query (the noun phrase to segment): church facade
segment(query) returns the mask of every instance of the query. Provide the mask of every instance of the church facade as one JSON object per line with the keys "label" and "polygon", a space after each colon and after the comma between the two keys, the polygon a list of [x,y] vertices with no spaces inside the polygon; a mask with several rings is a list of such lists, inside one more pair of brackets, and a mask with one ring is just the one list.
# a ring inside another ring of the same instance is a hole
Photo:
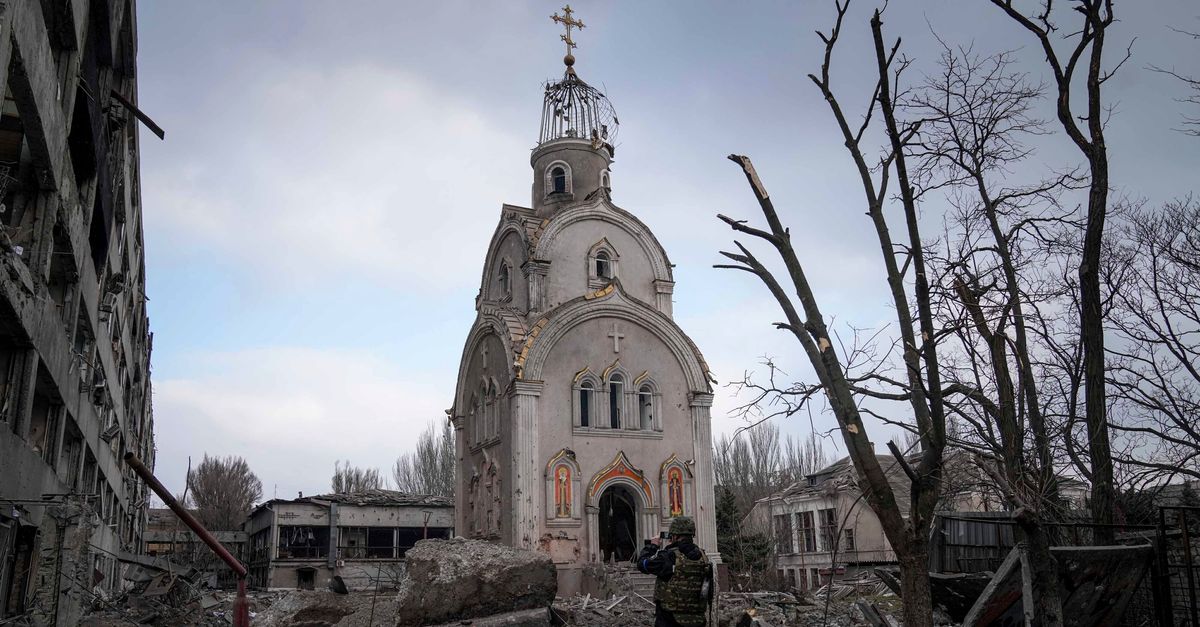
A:
{"label": "church facade", "polygon": [[476,304],[477,316],[465,341],[450,418],[454,424],[458,459],[456,525],[459,536],[492,538],[506,544],[548,552],[559,567],[561,585],[574,589],[584,563],[630,560],[646,540],[667,529],[673,516],[695,517],[698,544],[715,558],[716,548],[710,419],[711,378],[699,349],[672,319],[673,268],[663,248],[642,220],[611,202],[613,149],[617,120],[606,97],[576,76],[568,31],[567,70],[562,80],[547,85],[539,141],[531,156],[533,175],[531,207],[504,205],[486,255]]}

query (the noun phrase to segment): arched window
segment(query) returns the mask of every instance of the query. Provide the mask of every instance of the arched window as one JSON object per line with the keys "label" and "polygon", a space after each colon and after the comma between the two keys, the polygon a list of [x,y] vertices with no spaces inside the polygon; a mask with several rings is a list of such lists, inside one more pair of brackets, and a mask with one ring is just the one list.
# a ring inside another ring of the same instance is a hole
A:
{"label": "arched window", "polygon": [[473,444],[478,442],[482,439],[481,434],[479,408],[479,402],[478,397],[473,395],[470,404],[469,425],[468,432],[470,439]]}
{"label": "arched window", "polygon": [[605,251],[599,251],[595,256],[595,273],[598,278],[612,279],[612,262],[609,253]]}
{"label": "arched window", "polygon": [[570,197],[573,193],[572,170],[571,165],[564,161],[559,160],[545,165],[543,172],[543,187],[545,198],[553,203]]}
{"label": "arched window", "polygon": [[551,170],[552,186],[552,193],[565,193],[567,190],[567,174],[565,169],[561,166],[557,166]]}
{"label": "arched window", "polygon": [[611,182],[610,175],[609,171],[605,170],[601,172],[601,185],[603,188],[610,189],[611,187]]}
{"label": "arched window", "polygon": [[648,385],[642,385],[638,392],[638,398],[639,420],[640,428],[644,430],[649,430],[653,428],[653,389]]}
{"label": "arched window", "polygon": [[507,262],[505,261],[501,263],[498,273],[498,280],[501,298],[506,298],[511,296],[511,271]]}
{"label": "arched window", "polygon": [[585,381],[580,384],[578,403],[580,422],[580,426],[585,427],[591,426],[591,409],[593,405],[594,387],[591,381]]}
{"label": "arched window", "polygon": [[491,438],[498,434],[498,409],[496,388],[494,383],[488,383],[485,399],[486,406],[485,413],[485,438]]}
{"label": "arched window", "polygon": [[610,428],[617,429],[621,428],[621,407],[623,399],[623,377],[619,374],[613,374],[609,380],[609,392]]}

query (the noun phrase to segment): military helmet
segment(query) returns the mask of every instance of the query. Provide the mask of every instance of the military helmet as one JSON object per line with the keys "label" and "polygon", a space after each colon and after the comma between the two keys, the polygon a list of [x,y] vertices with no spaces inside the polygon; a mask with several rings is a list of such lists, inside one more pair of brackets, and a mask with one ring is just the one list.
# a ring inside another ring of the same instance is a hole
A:
{"label": "military helmet", "polygon": [[686,516],[679,516],[672,520],[668,531],[670,535],[687,536],[694,536],[696,531],[694,520],[690,517]]}

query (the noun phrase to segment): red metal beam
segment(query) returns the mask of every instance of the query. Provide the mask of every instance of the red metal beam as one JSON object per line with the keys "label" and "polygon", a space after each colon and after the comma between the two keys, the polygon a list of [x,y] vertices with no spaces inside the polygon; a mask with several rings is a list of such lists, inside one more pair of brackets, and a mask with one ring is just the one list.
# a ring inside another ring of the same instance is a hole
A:
{"label": "red metal beam", "polygon": [[199,538],[236,573],[238,580],[238,590],[234,605],[234,627],[249,627],[249,614],[245,579],[248,572],[245,566],[238,560],[189,512],[177,500],[170,492],[133,453],[125,453],[124,460],[130,467]]}

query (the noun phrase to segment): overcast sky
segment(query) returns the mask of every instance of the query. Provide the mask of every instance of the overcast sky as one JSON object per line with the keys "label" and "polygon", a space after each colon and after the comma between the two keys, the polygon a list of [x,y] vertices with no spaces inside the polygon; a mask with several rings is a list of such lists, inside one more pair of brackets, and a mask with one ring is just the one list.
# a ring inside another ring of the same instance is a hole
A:
{"label": "overcast sky", "polygon": [[[140,2],[139,7],[139,105],[167,131],[166,142],[142,132],[142,174],[153,354],[158,476],[172,489],[181,490],[188,457],[242,455],[262,480],[265,498],[327,491],[335,459],[384,471],[450,405],[463,342],[471,324],[484,254],[502,202],[529,206],[529,151],[536,141],[544,80],[561,76],[563,48],[550,16],[558,2],[279,2]],[[754,218],[758,211],[740,170],[724,158],[733,152],[750,155],[792,232],[824,309],[841,326],[879,327],[891,319],[879,258],[855,174],[826,106],[806,75],[819,67],[821,46],[813,31],[831,23],[832,3],[578,2],[573,8],[588,27],[576,36],[579,75],[607,92],[622,122],[613,174],[614,201],[650,225],[676,264],[675,318],[698,344],[722,385],[756,369],[763,354],[777,357],[792,378],[811,378],[796,344],[769,324],[780,317],[764,289],[747,274],[711,269],[732,237],[715,213]],[[1120,22],[1110,29],[1108,59],[1114,63],[1134,36],[1133,58],[1105,88],[1114,109],[1108,133],[1113,185],[1124,195],[1159,203],[1195,190],[1200,141],[1178,133],[1181,87],[1147,65],[1200,73],[1200,45],[1168,27],[1200,29],[1200,7],[1187,0],[1118,4]],[[934,69],[938,50],[932,33],[985,54],[1015,49],[1025,72],[1049,80],[1034,40],[983,0],[894,1],[884,21],[888,36],[903,36],[913,80]],[[856,108],[870,87],[869,2],[853,7],[834,64],[835,85]],[[1028,165],[1030,174],[1077,164],[1079,155],[1057,131]],[[718,386],[713,431],[736,429],[732,390]],[[782,423],[785,433],[807,434],[808,418]],[[925,206],[925,221],[940,225],[941,206]],[[818,429],[830,429],[833,419],[816,415]],[[840,441],[829,441],[830,455],[841,455]]]}

